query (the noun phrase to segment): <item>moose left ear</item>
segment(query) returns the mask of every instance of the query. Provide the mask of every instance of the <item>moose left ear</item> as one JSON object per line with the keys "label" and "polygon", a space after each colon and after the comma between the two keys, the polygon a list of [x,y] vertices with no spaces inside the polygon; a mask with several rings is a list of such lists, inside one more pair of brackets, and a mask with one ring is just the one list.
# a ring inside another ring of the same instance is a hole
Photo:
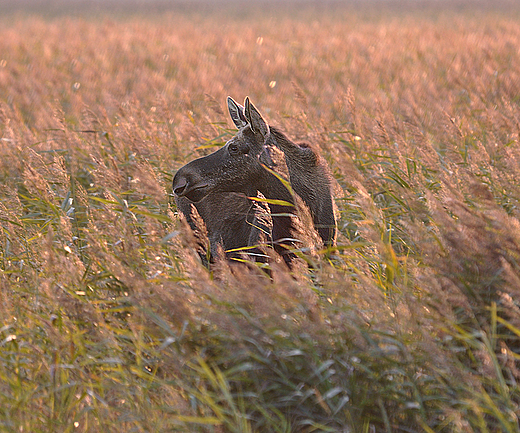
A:
{"label": "moose left ear", "polygon": [[261,135],[265,139],[269,133],[269,126],[255,107],[252,103],[250,103],[249,97],[246,97],[245,102],[245,115],[246,119],[250,126],[252,131]]}
{"label": "moose left ear", "polygon": [[228,108],[231,117],[236,127],[240,129],[247,126],[247,121],[244,114],[244,108],[230,97],[228,96],[227,100]]}

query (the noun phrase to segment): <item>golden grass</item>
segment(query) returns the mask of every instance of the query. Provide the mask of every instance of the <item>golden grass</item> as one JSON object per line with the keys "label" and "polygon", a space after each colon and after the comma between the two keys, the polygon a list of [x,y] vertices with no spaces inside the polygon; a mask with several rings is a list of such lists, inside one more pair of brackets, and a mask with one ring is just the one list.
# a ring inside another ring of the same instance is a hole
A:
{"label": "golden grass", "polygon": [[[503,9],[467,2],[452,8],[414,5],[409,12],[395,5],[287,5],[272,13],[272,6],[182,8],[165,13],[63,14],[44,18],[26,12],[3,15],[0,35],[0,430],[39,432],[199,431],[204,432],[303,432],[518,431],[520,331],[520,158],[520,14],[513,4],[502,3]],[[313,142],[328,161],[337,181],[338,249],[330,258],[315,259],[313,271],[302,265],[291,275],[273,260],[271,277],[222,263],[210,271],[201,266],[190,234],[180,222],[171,198],[172,173],[187,161],[217,147],[234,134],[224,108],[226,95],[239,100],[248,94],[269,121],[295,139]]]}

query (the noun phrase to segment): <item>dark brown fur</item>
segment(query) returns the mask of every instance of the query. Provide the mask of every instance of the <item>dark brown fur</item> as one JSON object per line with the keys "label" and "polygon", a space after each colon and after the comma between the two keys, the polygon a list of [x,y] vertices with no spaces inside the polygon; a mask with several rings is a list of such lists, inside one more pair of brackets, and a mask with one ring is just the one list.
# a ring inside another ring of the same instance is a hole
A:
{"label": "dark brown fur", "polygon": [[315,228],[322,239],[325,246],[331,246],[335,244],[336,228],[331,180],[328,168],[324,160],[307,144],[296,144],[291,141],[278,129],[271,127],[270,132],[271,136],[270,141],[284,153],[291,185],[294,191],[303,201],[310,211]]}
{"label": "dark brown fur", "polygon": [[[259,244],[262,237],[269,240],[272,228],[272,224],[266,216],[268,209],[254,203],[242,194],[232,193],[220,193],[216,192],[208,195],[204,199],[194,204],[185,197],[175,197],[178,210],[182,212],[193,231],[197,231],[198,227],[193,217],[193,206],[205,223],[209,242],[211,257],[216,257],[220,246],[225,251],[228,258],[239,257],[243,255],[250,255],[254,260],[263,261],[264,255],[254,246]],[[251,249],[235,251],[248,245]],[[202,260],[206,261],[205,253]]]}
{"label": "dark brown fur", "polygon": [[[235,124],[239,129],[238,134],[222,148],[210,155],[193,161],[181,168],[174,177],[173,186],[179,210],[185,215],[191,227],[195,230],[196,226],[192,218],[192,202],[206,225],[213,255],[220,245],[226,250],[257,245],[263,231],[269,233],[275,249],[289,265],[295,256],[284,246],[295,247],[293,239],[295,228],[295,199],[278,174],[280,162],[273,158],[281,149],[286,167],[281,176],[288,179],[293,190],[309,208],[315,227],[326,246],[334,245],[335,225],[330,179],[326,166],[321,158],[310,147],[294,144],[279,131],[270,127],[246,97],[245,108],[228,98],[229,111]],[[255,197],[259,192],[270,200],[282,201],[288,204],[267,202],[272,222],[266,222],[262,216],[263,210],[258,208],[248,197]]]}

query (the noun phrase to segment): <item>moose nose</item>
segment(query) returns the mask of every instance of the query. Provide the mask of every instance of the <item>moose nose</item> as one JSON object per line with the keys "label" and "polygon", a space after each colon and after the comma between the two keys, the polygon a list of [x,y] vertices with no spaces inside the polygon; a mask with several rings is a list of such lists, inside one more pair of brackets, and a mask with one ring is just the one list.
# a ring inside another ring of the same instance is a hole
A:
{"label": "moose nose", "polygon": [[179,178],[176,177],[173,182],[173,192],[178,196],[182,196],[185,191],[186,191],[188,184],[188,183],[187,179],[183,177]]}

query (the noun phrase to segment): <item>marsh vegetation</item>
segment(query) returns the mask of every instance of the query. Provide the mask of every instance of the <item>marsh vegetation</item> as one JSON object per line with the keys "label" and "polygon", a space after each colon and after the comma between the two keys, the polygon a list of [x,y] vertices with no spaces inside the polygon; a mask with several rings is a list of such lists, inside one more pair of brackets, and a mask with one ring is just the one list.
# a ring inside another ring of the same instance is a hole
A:
{"label": "marsh vegetation", "polygon": [[[175,9],[162,13],[38,16],[27,11],[2,15],[0,33],[0,430],[11,432],[157,432],[161,431],[212,432],[518,432],[520,308],[520,13],[511,3],[498,7],[468,2],[452,8],[416,5],[408,13],[400,7],[332,3],[323,8],[307,4],[297,10],[258,8]],[[273,258],[269,277],[260,270],[231,267],[225,261],[208,270],[198,257],[196,243],[179,219],[171,188],[173,173],[186,162],[216,150],[237,132],[224,109],[228,94],[240,101],[248,94],[270,121],[297,141],[310,141],[327,161],[333,173],[338,220],[337,249],[333,254],[304,255],[290,272]]]}

